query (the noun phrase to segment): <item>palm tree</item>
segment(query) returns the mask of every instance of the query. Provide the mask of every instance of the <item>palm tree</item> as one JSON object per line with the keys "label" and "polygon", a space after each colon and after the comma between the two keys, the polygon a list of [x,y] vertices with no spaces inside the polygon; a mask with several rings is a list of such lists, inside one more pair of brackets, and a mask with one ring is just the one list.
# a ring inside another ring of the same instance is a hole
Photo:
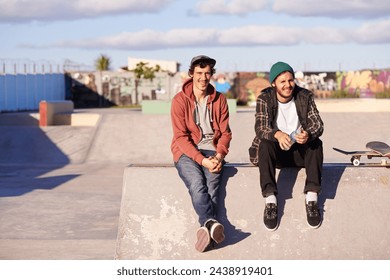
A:
{"label": "palm tree", "polygon": [[111,63],[111,58],[106,55],[102,54],[95,60],[95,66],[96,70],[101,71],[106,71],[110,69]]}
{"label": "palm tree", "polygon": [[138,87],[141,81],[141,79],[147,79],[151,81],[155,78],[155,73],[160,71],[160,69],[161,69],[159,65],[154,66],[156,67],[150,67],[146,65],[149,63],[142,62],[142,61],[136,64],[136,68],[132,70],[129,70],[135,73],[135,86],[136,102],[137,106],[139,104],[138,89]]}
{"label": "palm tree", "polygon": [[[100,78],[102,78],[102,71],[106,71],[110,69],[111,59],[111,58],[106,55],[102,54],[95,60],[95,66],[96,70],[100,72]],[[102,95],[99,95],[99,107],[101,107],[104,100],[103,99]]]}

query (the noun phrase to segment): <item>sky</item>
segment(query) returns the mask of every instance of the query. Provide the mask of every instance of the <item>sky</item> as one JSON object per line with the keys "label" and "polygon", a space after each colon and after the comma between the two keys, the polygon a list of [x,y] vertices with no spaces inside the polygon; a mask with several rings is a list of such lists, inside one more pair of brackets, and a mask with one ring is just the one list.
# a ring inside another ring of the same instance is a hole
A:
{"label": "sky", "polygon": [[111,59],[112,70],[127,65],[127,57],[146,59],[171,60],[180,62],[180,71],[186,71],[192,57],[201,54],[216,58],[216,71],[268,71],[272,64],[278,61],[288,62],[296,71],[342,71],[390,68],[390,1],[386,0],[195,0],[66,0],[0,0],[0,62],[19,62],[24,61],[57,63],[62,64],[70,61],[75,64],[93,66],[96,59],[103,54]]}

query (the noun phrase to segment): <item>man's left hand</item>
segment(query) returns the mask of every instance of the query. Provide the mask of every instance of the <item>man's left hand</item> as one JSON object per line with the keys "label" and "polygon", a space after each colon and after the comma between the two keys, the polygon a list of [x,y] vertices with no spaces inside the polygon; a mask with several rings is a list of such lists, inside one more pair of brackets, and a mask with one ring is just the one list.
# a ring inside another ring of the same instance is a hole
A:
{"label": "man's left hand", "polygon": [[308,141],[309,137],[309,135],[307,131],[302,130],[300,133],[295,136],[296,142],[299,144],[304,144]]}

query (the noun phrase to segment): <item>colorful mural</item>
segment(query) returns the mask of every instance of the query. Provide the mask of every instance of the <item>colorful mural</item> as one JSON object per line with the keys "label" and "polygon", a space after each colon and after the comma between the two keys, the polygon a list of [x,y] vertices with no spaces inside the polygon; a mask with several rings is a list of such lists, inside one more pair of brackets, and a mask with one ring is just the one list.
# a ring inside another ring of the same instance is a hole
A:
{"label": "colorful mural", "polygon": [[350,94],[357,97],[375,97],[378,93],[390,92],[390,70],[366,70],[362,71],[337,72],[338,80],[338,84],[339,88],[345,90]]}
{"label": "colorful mural", "polygon": [[[105,72],[68,73],[70,87],[66,90],[75,102],[75,107],[91,107],[122,106],[135,105],[136,99],[135,76],[130,72]],[[335,97],[334,93],[339,91],[343,92],[342,97],[361,98],[372,98],[383,93],[390,95],[390,70],[364,70],[360,71],[332,72],[296,72],[295,75],[297,84],[314,92],[317,98],[324,98]],[[238,105],[253,105],[258,95],[262,90],[270,85],[267,72],[227,72],[225,73],[216,73],[212,82],[219,91],[227,95],[227,97],[236,99]],[[187,73],[182,72],[172,76],[167,73],[157,73],[156,78],[152,80],[141,80],[138,89],[138,100],[169,100],[179,91],[184,80],[188,78]]]}

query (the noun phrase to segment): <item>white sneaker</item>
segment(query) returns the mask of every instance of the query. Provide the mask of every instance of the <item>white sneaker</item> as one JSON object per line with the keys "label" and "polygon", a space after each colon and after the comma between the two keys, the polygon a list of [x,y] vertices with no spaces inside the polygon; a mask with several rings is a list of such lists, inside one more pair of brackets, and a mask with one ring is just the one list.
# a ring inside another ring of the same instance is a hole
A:
{"label": "white sneaker", "polygon": [[195,245],[195,249],[200,252],[204,252],[207,248],[209,245],[211,241],[210,238],[210,234],[208,229],[207,228],[203,226],[198,229],[196,234],[197,238],[197,241]]}
{"label": "white sneaker", "polygon": [[218,244],[224,241],[225,237],[224,232],[224,226],[218,222],[214,222],[211,226],[210,231],[211,238]]}

